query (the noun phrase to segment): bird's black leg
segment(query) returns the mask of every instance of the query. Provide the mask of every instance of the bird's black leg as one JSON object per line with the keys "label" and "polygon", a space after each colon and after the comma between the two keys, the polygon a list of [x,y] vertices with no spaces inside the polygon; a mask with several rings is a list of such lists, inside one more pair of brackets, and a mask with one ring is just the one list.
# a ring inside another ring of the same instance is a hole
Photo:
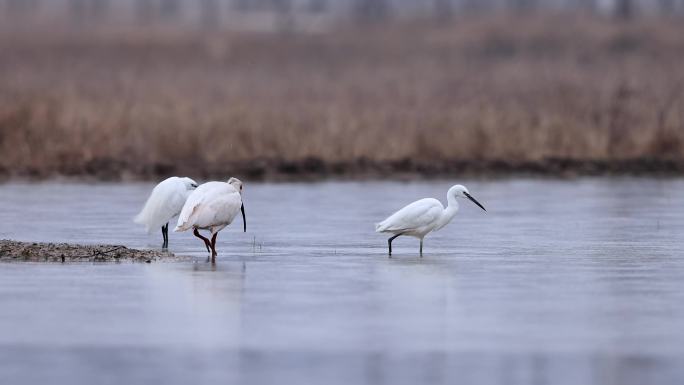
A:
{"label": "bird's black leg", "polygon": [[388,239],[389,257],[391,257],[392,253],[392,242],[393,240],[403,234],[400,234],[402,233],[395,235],[392,237]]}
{"label": "bird's black leg", "polygon": [[167,249],[168,247],[168,223],[167,223],[161,228],[163,237],[163,242],[162,249]]}
{"label": "bird's black leg", "polygon": [[423,255],[423,240],[421,237],[420,242],[420,256],[422,259]]}
{"label": "bird's black leg", "polygon": [[217,254],[215,247],[217,235],[219,233],[214,233],[211,240],[212,258],[212,263],[215,263],[215,257]]}
{"label": "bird's black leg", "polygon": [[198,231],[199,230],[195,228],[193,232],[194,235],[199,238],[203,240],[205,244],[205,246],[208,252],[210,252],[210,242],[207,238],[202,236]]}

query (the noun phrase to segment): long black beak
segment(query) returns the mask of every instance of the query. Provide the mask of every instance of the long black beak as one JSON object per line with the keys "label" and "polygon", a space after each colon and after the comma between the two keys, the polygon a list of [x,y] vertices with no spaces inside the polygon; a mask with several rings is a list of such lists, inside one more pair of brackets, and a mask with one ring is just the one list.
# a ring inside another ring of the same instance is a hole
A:
{"label": "long black beak", "polygon": [[464,195],[470,200],[478,206],[485,211],[487,210],[473,197],[468,193],[464,192]]}
{"label": "long black beak", "polygon": [[241,211],[243,219],[243,232],[246,232],[246,217],[245,215],[244,202],[241,206]]}

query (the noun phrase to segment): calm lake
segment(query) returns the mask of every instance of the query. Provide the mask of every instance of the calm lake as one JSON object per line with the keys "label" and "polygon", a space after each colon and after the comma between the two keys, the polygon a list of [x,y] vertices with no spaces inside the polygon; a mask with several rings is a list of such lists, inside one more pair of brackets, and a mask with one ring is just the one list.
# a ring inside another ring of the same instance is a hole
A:
{"label": "calm lake", "polygon": [[[170,251],[195,257],[191,262],[139,264],[70,264],[0,263],[0,384],[390,384],[634,384],[684,384],[684,179],[607,179],[537,180],[462,181],[489,212],[485,212],[465,200],[452,224],[426,238],[424,259],[418,258],[418,240],[400,237],[394,243],[394,257],[387,259],[386,236],[374,233],[373,223],[419,197],[435,197],[443,201],[450,182],[401,182],[285,184],[245,184],[247,233],[241,233],[241,219],[218,235],[216,267],[207,263],[205,246],[189,233],[170,233]],[[131,221],[150,191],[152,184],[41,184],[0,184],[0,238],[35,241],[121,244],[138,248],[157,248],[162,242],[160,231],[149,235]]]}

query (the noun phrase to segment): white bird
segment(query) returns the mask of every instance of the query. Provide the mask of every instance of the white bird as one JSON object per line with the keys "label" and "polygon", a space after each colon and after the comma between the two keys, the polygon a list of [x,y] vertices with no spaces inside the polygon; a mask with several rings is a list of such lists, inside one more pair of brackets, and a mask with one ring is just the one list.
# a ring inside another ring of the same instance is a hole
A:
{"label": "white bird", "polygon": [[145,225],[149,234],[153,229],[161,227],[163,239],[163,248],[168,248],[168,223],[171,219],[179,214],[186,200],[192,191],[197,187],[197,183],[192,179],[185,177],[171,177],[161,182],[154,187],[143,208],[138,215],[134,218],[134,222],[140,224]]}
{"label": "white bird", "polygon": [[390,216],[382,222],[376,224],[376,232],[395,234],[388,239],[389,253],[390,258],[392,254],[392,241],[401,235],[412,236],[420,239],[420,255],[422,258],[423,238],[429,233],[440,229],[450,222],[458,210],[459,206],[456,198],[463,197],[468,199],[484,210],[487,211],[477,200],[470,195],[466,187],[462,185],[454,185],[447,191],[447,199],[448,205],[445,209],[439,200],[432,198],[421,199],[410,204],[404,207]]}
{"label": "white bird", "polygon": [[[243,201],[241,196],[243,188],[242,182],[236,178],[231,178],[226,182],[208,182],[201,185],[191,193],[181,211],[175,232],[184,231],[193,228],[193,234],[204,241],[207,251],[211,252],[212,263],[215,262],[216,251],[215,246],[217,233],[231,223],[239,211],[242,211],[243,223],[243,231],[246,231],[246,221]],[[211,231],[211,241],[200,234],[199,229]]]}

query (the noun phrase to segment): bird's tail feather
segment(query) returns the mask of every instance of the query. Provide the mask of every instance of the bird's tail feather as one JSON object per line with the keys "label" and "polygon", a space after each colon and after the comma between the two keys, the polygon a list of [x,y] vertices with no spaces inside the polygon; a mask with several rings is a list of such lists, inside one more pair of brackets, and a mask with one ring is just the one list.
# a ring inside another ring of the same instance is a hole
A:
{"label": "bird's tail feather", "polygon": [[146,214],[145,210],[143,210],[133,218],[134,223],[142,225],[144,225],[148,233],[151,233],[151,226],[149,222],[150,222],[145,214]]}
{"label": "bird's tail feather", "polygon": [[190,210],[186,207],[184,207],[178,218],[177,226],[175,227],[174,232],[180,232],[185,231],[189,229],[194,226],[195,221],[194,217],[197,212],[198,208],[198,204],[194,204],[196,205]]}
{"label": "bird's tail feather", "polygon": [[181,213],[181,215],[178,220],[177,224],[173,231],[176,232],[180,232],[185,231],[191,228],[192,227],[194,222],[191,222],[189,217],[184,219],[183,213]]}

